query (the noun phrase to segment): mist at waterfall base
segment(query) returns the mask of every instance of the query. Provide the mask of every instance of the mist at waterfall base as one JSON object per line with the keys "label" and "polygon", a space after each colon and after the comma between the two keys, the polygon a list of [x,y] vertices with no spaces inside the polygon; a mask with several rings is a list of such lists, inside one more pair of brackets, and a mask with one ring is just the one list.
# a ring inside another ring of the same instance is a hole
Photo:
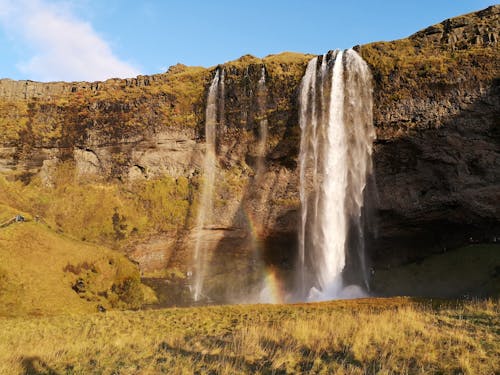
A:
{"label": "mist at waterfall base", "polygon": [[[301,82],[299,96],[299,122],[301,134],[298,162],[300,181],[298,188],[301,201],[297,258],[291,268],[292,277],[285,282],[279,270],[264,265],[261,247],[254,229],[258,224],[245,206],[244,196],[240,208],[245,218],[242,223],[249,235],[247,250],[248,275],[243,271],[238,276],[242,280],[248,280],[247,286],[236,291],[229,281],[224,287],[225,303],[274,303],[356,298],[368,296],[369,286],[364,244],[364,232],[367,224],[365,199],[372,169],[372,145],[375,138],[372,115],[372,95],[371,76],[368,66],[354,50],[332,52],[313,58],[308,64]],[[197,223],[191,282],[192,297],[195,303],[209,303],[217,299],[208,292],[209,275],[219,272],[211,269],[211,250],[204,233],[214,222],[214,208],[213,197],[216,191],[218,164],[216,147],[217,128],[223,127],[224,109],[224,67],[218,67],[208,91],[205,123],[206,149],[203,164],[203,179]],[[265,160],[268,123],[266,116],[266,70],[263,64],[256,92],[256,104],[260,117],[256,149],[258,155],[255,166],[255,175],[251,183],[254,187],[253,198],[257,194],[266,172]],[[259,203],[265,204],[264,200],[257,196]]]}

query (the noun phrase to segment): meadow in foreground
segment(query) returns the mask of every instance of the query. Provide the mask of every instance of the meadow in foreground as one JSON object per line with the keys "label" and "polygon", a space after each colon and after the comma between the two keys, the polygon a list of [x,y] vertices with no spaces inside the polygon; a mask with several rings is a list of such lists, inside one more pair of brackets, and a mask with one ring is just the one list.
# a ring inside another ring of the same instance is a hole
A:
{"label": "meadow in foreground", "polygon": [[372,299],[296,305],[244,305],[138,311],[116,311],[105,313],[22,318],[0,318],[0,374],[193,374],[237,374],[241,373],[270,374],[302,373],[343,374],[497,374],[500,367],[500,304],[498,300],[457,302],[412,300],[404,298],[391,299]]}

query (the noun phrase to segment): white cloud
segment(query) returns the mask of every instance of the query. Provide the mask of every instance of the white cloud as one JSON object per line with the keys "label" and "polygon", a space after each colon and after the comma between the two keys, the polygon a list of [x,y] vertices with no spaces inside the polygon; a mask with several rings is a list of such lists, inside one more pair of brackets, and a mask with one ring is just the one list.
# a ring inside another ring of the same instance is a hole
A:
{"label": "white cloud", "polygon": [[91,24],[80,19],[73,14],[68,3],[50,3],[46,0],[0,0],[0,22],[13,38],[15,42],[19,42],[19,37],[32,51],[33,55],[26,61],[19,62],[18,69],[30,79],[45,81],[56,80],[86,80],[90,81],[99,80],[115,77],[132,77],[139,74],[137,69],[115,56],[107,42],[95,32]]}

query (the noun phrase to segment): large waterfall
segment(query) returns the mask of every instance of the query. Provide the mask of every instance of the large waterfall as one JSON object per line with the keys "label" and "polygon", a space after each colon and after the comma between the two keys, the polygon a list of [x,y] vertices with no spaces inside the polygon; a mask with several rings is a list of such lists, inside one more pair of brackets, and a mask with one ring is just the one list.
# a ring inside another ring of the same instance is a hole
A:
{"label": "large waterfall", "polygon": [[203,161],[203,182],[198,212],[196,230],[196,239],[194,255],[194,262],[193,299],[198,302],[203,296],[203,284],[206,272],[208,262],[207,255],[208,250],[207,243],[203,237],[204,231],[213,221],[213,199],[216,169],[217,164],[216,153],[217,116],[219,112],[223,112],[223,108],[219,108],[221,104],[218,99],[224,97],[224,70],[218,68],[211,84],[208,93],[205,117],[205,134],[206,144],[205,153]]}
{"label": "large waterfall", "polygon": [[[299,161],[300,179],[301,221],[299,231],[299,257],[294,300],[318,300],[359,296],[368,285],[366,281],[366,263],[364,257],[364,225],[366,184],[372,169],[372,146],[375,136],[372,117],[372,97],[371,76],[367,65],[355,51],[349,50],[329,53],[310,60],[302,80],[299,101],[299,118],[301,137]],[[194,254],[192,286],[193,299],[197,302],[210,300],[204,287],[204,280],[216,271],[207,269],[211,263],[210,255],[212,251],[209,232],[215,222],[213,197],[215,190],[217,167],[217,134],[224,126],[224,70],[219,67],[216,71],[208,91],[205,119],[205,136],[206,140],[201,193],[198,208]],[[255,229],[257,220],[251,215],[255,209],[259,210],[263,198],[258,190],[249,187],[242,199],[241,207],[235,217],[242,218],[240,228],[249,228],[248,241],[251,255],[247,269],[249,282],[259,275],[263,266]],[[265,161],[268,126],[266,113],[267,103],[266,70],[262,67],[256,91],[258,130],[255,171],[252,187],[260,186],[266,173]],[[274,301],[273,290],[267,284],[274,284],[266,279],[257,299],[262,302]],[[245,301],[254,298],[249,284]],[[244,263],[241,254],[234,253],[238,264]],[[346,278],[347,269],[359,276]],[[249,200],[254,200],[254,206],[249,205]],[[359,286],[345,285],[353,282]],[[227,286],[227,293],[233,289]]]}
{"label": "large waterfall", "polygon": [[347,50],[316,57],[309,62],[301,84],[299,121],[301,130],[301,139],[299,161],[300,175],[301,222],[299,230],[297,289],[299,299],[317,300],[348,297],[350,292],[360,296],[361,289],[344,285],[343,276],[347,255],[357,257],[357,272],[361,275],[366,275],[362,218],[367,177],[372,171],[372,146],[375,135],[372,117],[372,97],[371,76],[368,66],[354,50]]}

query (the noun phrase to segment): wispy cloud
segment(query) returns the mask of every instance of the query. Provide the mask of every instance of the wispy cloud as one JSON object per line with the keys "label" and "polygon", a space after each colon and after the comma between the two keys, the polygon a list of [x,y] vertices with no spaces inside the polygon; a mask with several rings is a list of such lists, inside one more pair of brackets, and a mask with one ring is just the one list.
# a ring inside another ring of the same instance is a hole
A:
{"label": "wispy cloud", "polygon": [[67,3],[52,3],[46,0],[0,0],[0,24],[13,36],[15,41],[26,45],[33,54],[28,60],[19,62],[18,69],[30,79],[45,81],[56,80],[102,80],[113,77],[131,77],[139,74],[137,69],[115,56],[109,45],[93,28],[91,24],[77,17],[71,10]]}

